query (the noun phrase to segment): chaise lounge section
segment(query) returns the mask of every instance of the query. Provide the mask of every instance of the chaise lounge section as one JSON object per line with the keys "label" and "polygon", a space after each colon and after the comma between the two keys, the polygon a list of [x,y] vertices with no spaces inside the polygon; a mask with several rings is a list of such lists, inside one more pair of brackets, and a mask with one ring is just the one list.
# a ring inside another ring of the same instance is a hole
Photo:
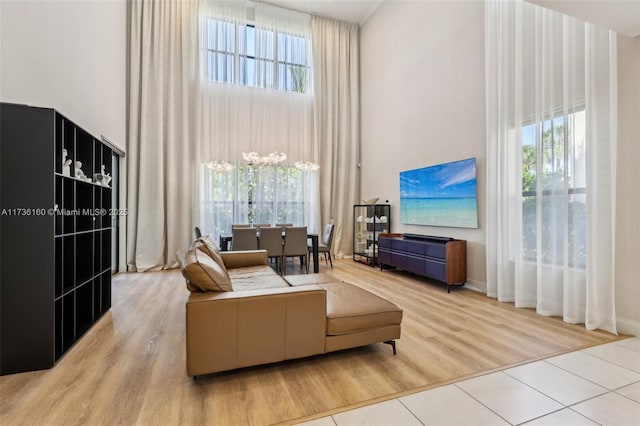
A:
{"label": "chaise lounge section", "polygon": [[187,374],[194,377],[200,375],[299,358],[376,343],[385,342],[392,344],[395,354],[395,340],[401,337],[402,310],[394,304],[357,286],[337,281],[324,274],[307,275],[303,280],[291,278],[292,285],[267,265],[267,251],[219,252],[212,241],[204,237],[196,241],[185,258],[182,270],[191,293],[186,304],[186,330]]}

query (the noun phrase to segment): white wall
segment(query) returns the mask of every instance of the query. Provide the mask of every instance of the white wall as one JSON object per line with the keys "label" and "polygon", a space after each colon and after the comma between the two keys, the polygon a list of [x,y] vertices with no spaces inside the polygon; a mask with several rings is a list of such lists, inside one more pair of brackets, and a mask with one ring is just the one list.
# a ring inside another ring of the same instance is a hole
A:
{"label": "white wall", "polygon": [[124,151],[126,141],[126,0],[82,1],[43,0],[39,1],[0,1],[0,100],[4,102],[20,103],[54,108],[99,139],[101,133]]}
{"label": "white wall", "polygon": [[619,331],[640,336],[640,191],[640,36],[633,38],[618,36],[618,82],[619,88],[618,111],[618,144],[616,229],[616,310]]}
{"label": "white wall", "polygon": [[[485,113],[484,78],[484,4],[478,1],[384,1],[362,27],[361,34],[362,151],[361,156],[362,198],[380,197],[381,201],[389,200],[392,205],[392,232],[407,232],[454,237],[468,241],[468,283],[486,289],[485,238]],[[478,212],[479,229],[468,229],[402,225],[399,220],[399,172],[471,157],[477,158]]]}
{"label": "white wall", "polygon": [[[28,1],[0,0],[0,101],[55,108],[97,138],[103,135],[124,151],[126,147],[126,89],[127,15],[126,0],[77,0],[73,1],[51,0]],[[126,270],[124,249],[126,217],[120,219],[120,270]],[[125,208],[126,161],[120,161],[120,207]]]}

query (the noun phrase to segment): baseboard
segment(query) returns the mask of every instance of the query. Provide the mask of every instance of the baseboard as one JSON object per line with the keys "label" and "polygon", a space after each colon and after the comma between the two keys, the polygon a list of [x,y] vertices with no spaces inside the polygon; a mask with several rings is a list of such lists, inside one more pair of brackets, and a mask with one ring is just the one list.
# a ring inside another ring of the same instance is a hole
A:
{"label": "baseboard", "polygon": [[[629,334],[635,336],[640,336],[640,322],[624,318],[618,317],[616,319],[617,327],[617,331],[620,333]],[[487,286],[485,282],[469,279],[468,278],[463,288],[465,288],[485,294],[487,293]]]}
{"label": "baseboard", "polygon": [[617,317],[616,320],[616,326],[618,333],[629,334],[635,336],[640,336],[640,322],[625,318]]}
{"label": "baseboard", "polygon": [[[640,336],[640,322],[625,318],[617,317],[616,320],[618,334],[619,333],[629,334],[635,336]],[[487,293],[487,287],[486,283],[481,281],[473,280],[468,279],[463,287],[465,288],[485,294]]]}
{"label": "baseboard", "polygon": [[479,292],[486,294],[487,292],[487,287],[485,282],[475,280],[467,279],[467,280],[464,286],[465,288]]}

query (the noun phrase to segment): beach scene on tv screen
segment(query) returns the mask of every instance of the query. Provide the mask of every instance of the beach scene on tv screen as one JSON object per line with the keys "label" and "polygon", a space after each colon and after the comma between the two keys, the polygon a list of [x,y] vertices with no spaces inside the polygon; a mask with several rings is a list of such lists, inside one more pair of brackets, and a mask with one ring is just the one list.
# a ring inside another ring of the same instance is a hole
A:
{"label": "beach scene on tv screen", "polygon": [[477,200],[476,177],[476,163],[475,158],[462,160],[413,170],[400,172],[400,203],[401,223],[406,224],[472,228],[477,228]]}

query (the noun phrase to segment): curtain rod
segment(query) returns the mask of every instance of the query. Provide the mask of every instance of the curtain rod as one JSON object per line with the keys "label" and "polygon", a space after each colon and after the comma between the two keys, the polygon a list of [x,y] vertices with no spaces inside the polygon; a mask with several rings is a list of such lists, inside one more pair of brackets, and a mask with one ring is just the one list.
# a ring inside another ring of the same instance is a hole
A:
{"label": "curtain rod", "polygon": [[115,153],[121,157],[125,157],[126,153],[112,142],[103,135],[101,133],[101,138],[102,142],[115,152]]}

